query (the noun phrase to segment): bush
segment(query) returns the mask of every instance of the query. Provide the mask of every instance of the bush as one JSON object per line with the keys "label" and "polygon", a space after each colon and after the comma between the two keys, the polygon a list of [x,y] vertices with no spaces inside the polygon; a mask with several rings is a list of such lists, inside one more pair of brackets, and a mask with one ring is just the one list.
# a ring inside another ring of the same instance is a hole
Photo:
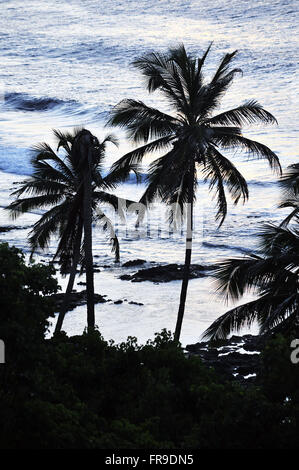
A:
{"label": "bush", "polygon": [[[265,350],[263,357],[264,374],[259,387],[244,388],[232,382],[226,383],[196,357],[187,358],[182,349],[175,345],[169,332],[164,330],[144,346],[138,345],[136,338],[129,337],[127,342],[118,345],[104,341],[99,331],[68,338],[64,332],[55,338],[45,339],[49,317],[52,313],[51,302],[43,295],[55,292],[58,288],[51,269],[38,265],[26,266],[19,251],[2,244],[0,251],[2,305],[0,321],[0,328],[8,347],[7,363],[0,368],[1,390],[0,412],[1,416],[0,442],[1,448],[102,448],[106,449],[203,448],[298,448],[298,373],[290,365],[282,351],[286,345],[280,337]],[[7,279],[6,290],[3,279]],[[290,399],[285,401],[286,393]]]}

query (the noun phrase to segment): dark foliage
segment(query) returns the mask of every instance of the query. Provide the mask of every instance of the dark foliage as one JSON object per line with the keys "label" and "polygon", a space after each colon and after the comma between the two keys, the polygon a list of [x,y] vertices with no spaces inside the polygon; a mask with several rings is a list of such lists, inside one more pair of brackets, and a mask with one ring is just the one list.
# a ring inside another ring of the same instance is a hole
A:
{"label": "dark foliage", "polygon": [[7,347],[6,364],[0,366],[0,413],[1,419],[0,448],[62,448],[145,449],[162,448],[298,448],[299,414],[298,373],[288,356],[289,341],[280,337],[265,350],[263,374],[260,386],[245,389],[231,382],[225,383],[196,357],[187,358],[182,349],[175,345],[169,333],[164,331],[144,346],[138,346],[136,338],[128,338],[127,342],[117,345],[105,342],[98,331],[69,338],[63,333],[52,339],[44,339],[51,310],[50,300],[42,295],[57,291],[57,283],[51,276],[51,269],[40,265],[26,266],[19,250],[1,244],[0,249],[1,275],[0,279],[1,299],[0,334]]}

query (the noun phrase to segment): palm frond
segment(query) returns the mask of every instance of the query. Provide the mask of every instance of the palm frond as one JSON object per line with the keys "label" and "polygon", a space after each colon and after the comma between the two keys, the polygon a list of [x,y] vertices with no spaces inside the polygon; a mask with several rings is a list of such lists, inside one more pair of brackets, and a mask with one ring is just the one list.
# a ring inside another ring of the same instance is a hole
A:
{"label": "palm frond", "polygon": [[136,204],[136,201],[129,200],[124,198],[120,198],[113,194],[108,193],[103,191],[96,191],[93,193],[94,205],[95,206],[99,203],[109,204],[123,221],[125,218],[125,212],[131,205]]}
{"label": "palm frond", "polygon": [[214,147],[210,146],[209,152],[211,152],[212,157],[219,169],[224,182],[226,185],[235,205],[242,199],[244,204],[249,196],[248,188],[247,183],[245,179],[231,161],[223,155]]}
{"label": "palm frond", "polygon": [[145,79],[145,83],[147,88],[150,93],[158,89],[163,83],[162,79],[161,74],[167,67],[167,63],[169,58],[166,54],[151,52],[151,53],[144,55],[137,59],[132,62],[132,65],[138,69],[143,75]]}
{"label": "palm frond", "polygon": [[218,265],[214,272],[218,285],[218,290],[228,298],[239,299],[247,291],[253,289],[260,297],[256,300],[234,308],[215,321],[205,332],[205,336],[215,339],[225,337],[235,329],[241,329],[246,323],[249,327],[254,320],[258,321],[261,334],[278,329],[288,328],[298,320],[298,306],[299,302],[298,285],[299,261],[299,231],[266,223],[260,235],[262,240],[260,244],[264,257],[253,255],[244,258],[226,260]]}
{"label": "palm frond", "polygon": [[262,122],[266,124],[272,124],[277,123],[276,118],[270,113],[264,109],[262,107],[258,102],[254,100],[250,100],[243,105],[233,109],[224,112],[213,117],[207,120],[212,125],[236,126],[240,126]]}
{"label": "palm frond", "polygon": [[202,70],[213,43],[212,41],[210,44],[202,56],[203,57],[198,58],[197,63],[196,76],[196,80],[201,87],[203,80]]}
{"label": "palm frond", "polygon": [[209,181],[209,189],[212,190],[215,188],[215,191],[217,199],[217,205],[218,209],[216,215],[216,220],[220,220],[219,228],[223,223],[227,214],[227,203],[223,181],[223,178],[219,167],[213,158],[207,157],[205,161],[203,172],[204,176],[204,181]]}
{"label": "palm frond", "polygon": [[42,209],[52,205],[57,204],[65,199],[63,194],[46,194],[44,195],[31,197],[20,199],[14,200],[9,206],[5,207],[5,210],[8,210],[12,219],[15,219],[24,213],[32,211],[38,209]]}
{"label": "palm frond", "polygon": [[134,61],[133,65],[139,69],[145,78],[148,91],[152,92],[158,89],[175,108],[184,113],[187,108],[187,101],[184,88],[180,78],[181,78],[176,65],[174,61],[172,60],[173,50],[171,50],[166,54],[157,53],[153,52],[142,57]]}
{"label": "palm frond", "polygon": [[[293,209],[288,216],[284,218],[280,225],[283,226],[287,226],[291,221],[295,219],[298,223],[299,219],[299,205]],[[280,205],[279,207],[290,207],[289,203],[288,205],[284,206]]]}
{"label": "palm frond", "polygon": [[224,79],[227,75],[229,68],[229,66],[231,62],[236,55],[238,51],[236,50],[231,53],[229,53],[225,54],[218,67],[218,68],[211,81],[211,83],[215,83]]}
{"label": "palm frond", "polygon": [[75,240],[78,232],[81,231],[82,233],[83,219],[82,194],[78,193],[70,200],[65,208],[65,223],[57,227],[57,231],[59,239],[58,245],[53,259],[57,259],[59,257],[65,261],[67,257],[69,260],[74,251]]}
{"label": "palm frond", "polygon": [[96,211],[94,218],[101,226],[103,230],[104,231],[109,233],[109,236],[110,242],[112,246],[112,251],[115,255],[115,262],[119,262],[120,260],[120,250],[119,241],[112,222],[111,221],[100,208],[97,208]]}
{"label": "palm frond", "polygon": [[163,137],[147,144],[143,146],[133,150],[122,157],[111,166],[111,171],[126,170],[131,171],[132,166],[139,169],[138,165],[146,155],[164,150],[170,147],[173,137],[167,137]]}
{"label": "palm frond", "polygon": [[298,195],[299,193],[299,165],[297,162],[296,164],[290,165],[287,169],[282,175],[281,178],[280,183],[283,189],[286,190],[294,195]]}
{"label": "palm frond", "polygon": [[[290,293],[283,296],[277,296],[274,298],[272,298],[271,305],[271,309],[269,309],[268,315],[265,316],[264,321],[260,322],[260,333],[262,334],[274,328],[288,318],[294,313],[298,314],[299,302],[299,294],[295,293]],[[275,299],[277,305],[273,305]]]}
{"label": "palm frond", "polygon": [[233,331],[239,332],[244,326],[250,327],[258,319],[261,312],[268,311],[269,309],[269,297],[267,295],[261,298],[236,307],[223,314],[208,327],[203,334],[203,338],[211,340],[225,339]]}
{"label": "palm frond", "polygon": [[109,172],[102,180],[101,186],[103,189],[110,190],[114,189],[121,183],[125,182],[129,178],[131,173],[134,173],[138,184],[142,181],[142,177],[141,168],[139,164],[132,164],[130,165],[117,167]]}
{"label": "palm frond", "polygon": [[177,127],[176,119],[156,109],[147,106],[142,102],[131,99],[122,100],[122,101],[114,107],[110,114],[111,116],[107,123],[108,125],[124,127],[127,131],[128,138],[137,143],[143,142],[162,137],[167,136],[175,131]]}
{"label": "palm frond", "polygon": [[33,254],[37,248],[43,249],[47,248],[51,237],[56,234],[62,224],[65,224],[66,220],[65,216],[66,212],[67,203],[63,202],[63,203],[52,208],[42,215],[38,222],[35,223],[29,235],[29,241],[31,248],[31,253]]}
{"label": "palm frond", "polygon": [[73,175],[71,167],[66,164],[59,155],[54,152],[50,145],[46,143],[41,143],[32,147],[31,150],[32,155],[31,159],[31,163],[38,171],[39,163],[41,168],[41,164],[43,163],[45,167],[50,166],[50,162],[55,165],[54,168],[61,174],[60,178],[64,178],[67,181],[72,181]]}
{"label": "palm frond", "polygon": [[12,196],[18,197],[25,193],[28,194],[40,195],[44,195],[67,194],[68,192],[68,188],[66,184],[61,182],[48,179],[42,179],[39,177],[32,176],[34,177],[28,179],[22,183],[21,187],[13,192]]}
{"label": "palm frond", "polygon": [[277,226],[273,224],[268,223],[263,225],[263,228],[259,234],[260,238],[260,245],[261,249],[265,254],[269,256],[273,256],[285,254],[299,255],[299,232],[295,230],[288,229],[287,227],[281,226]]}
{"label": "palm frond", "polygon": [[217,146],[217,144],[225,148],[229,148],[233,149],[237,148],[244,149],[247,153],[249,157],[253,157],[259,159],[266,159],[269,163],[270,167],[276,172],[281,173],[281,168],[278,156],[269,148],[265,145],[253,140],[244,137],[240,135],[234,135],[229,132],[226,136],[224,131],[220,132],[217,136],[215,132],[212,139]]}
{"label": "palm frond", "polygon": [[221,293],[228,299],[237,300],[245,294],[249,289],[262,290],[279,275],[282,275],[283,271],[292,269],[299,260],[288,254],[279,256],[266,258],[260,257],[256,255],[247,256],[243,258],[233,258],[222,262],[212,271],[217,280],[217,291]]}
{"label": "palm frond", "polygon": [[117,147],[119,146],[119,139],[113,134],[107,134],[104,139],[101,143],[101,147],[102,146],[109,142],[110,143],[111,143]]}
{"label": "palm frond", "polygon": [[32,163],[33,169],[33,173],[32,178],[43,180],[48,180],[57,181],[65,184],[71,186],[74,182],[74,178],[69,176],[71,174],[66,174],[54,166],[51,165],[48,161],[44,160],[33,160]]}
{"label": "palm frond", "polygon": [[196,100],[196,107],[198,115],[201,119],[205,119],[210,116],[214,109],[218,107],[222,98],[231,84],[234,78],[237,73],[242,73],[241,69],[235,68],[230,70],[229,67],[230,63],[236,54],[238,52],[237,51],[225,55],[220,64],[216,72],[211,81],[207,84],[202,86]]}

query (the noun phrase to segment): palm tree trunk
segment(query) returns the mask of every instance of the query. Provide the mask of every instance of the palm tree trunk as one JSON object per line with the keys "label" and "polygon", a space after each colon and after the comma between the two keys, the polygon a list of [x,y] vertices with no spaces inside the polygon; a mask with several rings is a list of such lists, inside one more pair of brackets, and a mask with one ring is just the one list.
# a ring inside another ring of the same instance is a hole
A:
{"label": "palm tree trunk", "polygon": [[194,186],[194,172],[191,171],[190,178],[188,196],[187,219],[186,244],[185,259],[184,272],[181,290],[179,307],[174,337],[175,342],[178,342],[180,338],[182,324],[184,315],[187,292],[189,280],[190,269],[192,249],[192,243],[193,221],[193,208]]}
{"label": "palm tree trunk", "polygon": [[94,329],[95,324],[94,301],[94,278],[93,265],[92,242],[92,198],[91,175],[91,169],[92,161],[90,144],[87,149],[88,163],[86,166],[86,170],[84,182],[84,206],[83,210],[84,216],[84,244],[85,258],[86,280],[87,304],[87,322],[88,330]]}
{"label": "palm tree trunk", "polygon": [[80,223],[77,234],[75,243],[73,259],[67,287],[63,300],[62,304],[56,325],[54,335],[58,334],[61,330],[64,319],[66,313],[68,308],[71,295],[73,288],[80,256],[81,243],[82,237],[82,232],[83,228],[82,223]]}

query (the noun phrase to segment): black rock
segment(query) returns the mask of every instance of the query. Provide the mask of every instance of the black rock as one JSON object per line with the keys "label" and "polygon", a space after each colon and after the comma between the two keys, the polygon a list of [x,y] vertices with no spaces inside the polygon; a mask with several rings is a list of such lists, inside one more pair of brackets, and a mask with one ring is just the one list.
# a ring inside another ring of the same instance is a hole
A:
{"label": "black rock", "polygon": [[131,276],[127,274],[123,275],[122,274],[119,278],[119,279],[124,280],[131,280],[132,276]]}
{"label": "black rock", "polygon": [[[151,281],[152,282],[169,282],[175,280],[182,280],[184,273],[184,266],[176,264],[169,264],[167,265],[163,265],[140,270],[135,273],[131,275],[124,275],[120,276],[120,279],[125,280],[130,280],[133,282]],[[212,266],[196,265],[194,264],[190,266],[190,272],[189,279],[199,278],[205,276],[207,272],[212,269]]]}
{"label": "black rock", "polygon": [[113,304],[122,304],[123,302],[123,300],[118,300],[113,302],[115,303]]}
{"label": "black rock", "polygon": [[11,226],[3,226],[1,227],[0,228],[0,233],[4,233],[15,229],[17,227]]}
{"label": "black rock", "polygon": [[[260,353],[265,343],[265,338],[261,336],[246,335],[242,336],[233,336],[228,339],[215,342],[200,342],[196,344],[186,346],[185,350],[191,355],[198,355],[204,363],[213,368],[226,379],[232,380],[236,380],[246,386],[256,382],[255,374],[258,374],[260,367]],[[238,352],[241,348],[250,353],[244,353]],[[254,374],[254,376],[246,378],[244,377]],[[251,353],[256,351],[256,355]]]}
{"label": "black rock", "polygon": [[142,259],[134,259],[136,260],[132,260],[125,262],[126,263],[122,264],[122,267],[129,267],[138,266],[143,264],[147,262],[146,261]]}
{"label": "black rock", "polygon": [[[78,306],[83,305],[86,303],[86,291],[84,290],[85,291],[76,292],[72,292],[70,298],[69,306],[68,311],[72,310]],[[54,300],[56,311],[59,311],[63,301],[65,293],[58,293],[52,295],[48,297]],[[102,295],[94,293],[94,302],[97,303],[104,303],[108,301]]]}
{"label": "black rock", "polygon": [[28,229],[32,227],[30,226],[17,226],[11,225],[13,226],[4,226],[0,227],[0,233],[3,233],[8,232],[14,230]]}

